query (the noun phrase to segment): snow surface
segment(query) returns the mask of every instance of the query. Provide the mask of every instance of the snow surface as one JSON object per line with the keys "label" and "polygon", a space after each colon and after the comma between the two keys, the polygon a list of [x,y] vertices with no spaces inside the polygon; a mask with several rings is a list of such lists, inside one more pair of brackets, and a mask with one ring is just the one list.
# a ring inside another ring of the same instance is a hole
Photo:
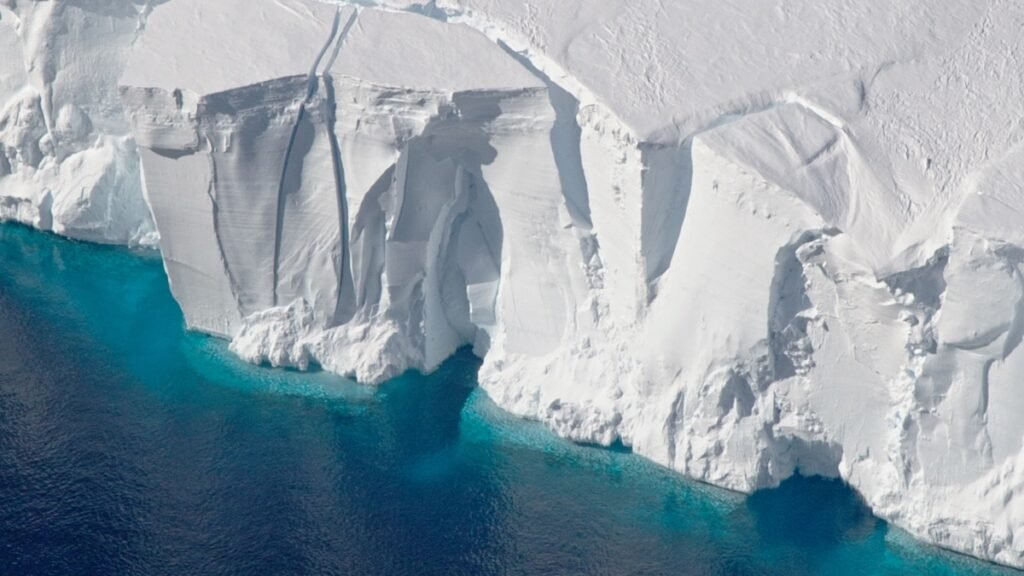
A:
{"label": "snow surface", "polygon": [[461,0],[408,1],[218,0],[31,2],[0,1],[0,49],[19,57],[0,59],[0,215],[87,239],[125,242],[155,240],[139,180],[139,163],[172,288],[191,327],[232,338],[232,349],[250,361],[305,368],[312,364],[374,383],[411,368],[431,370],[460,346],[470,343],[484,359],[480,384],[501,405],[578,441],[625,444],[641,455],[700,480],[744,492],[775,485],[797,470],[842,477],[861,493],[877,514],[935,544],[1024,568],[1024,351],[1024,148],[1023,5],[1009,0],[853,1]]}

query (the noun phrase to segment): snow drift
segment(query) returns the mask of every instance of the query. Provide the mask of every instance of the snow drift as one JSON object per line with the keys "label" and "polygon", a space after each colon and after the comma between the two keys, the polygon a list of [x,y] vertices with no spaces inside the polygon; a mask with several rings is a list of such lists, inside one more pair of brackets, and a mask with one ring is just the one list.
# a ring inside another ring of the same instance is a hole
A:
{"label": "snow drift", "polygon": [[799,0],[778,6],[736,0],[669,3],[652,0],[460,0],[359,2],[200,0],[7,3],[0,10],[0,47],[19,58],[0,61],[1,215],[81,238],[115,242],[153,241],[147,199],[173,290],[191,327],[231,338],[233,350],[249,360],[303,368],[314,364],[373,383],[410,368],[431,370],[461,345],[471,344],[484,359],[479,383],[500,405],[579,441],[626,444],[638,453],[692,477],[744,492],[775,485],[796,470],[842,477],[861,493],[877,514],[934,543],[1007,564],[1024,567],[1024,390],[1024,237],[1017,224],[1024,219],[1024,72],[1019,64],[1024,7],[1005,0],[865,3]]}

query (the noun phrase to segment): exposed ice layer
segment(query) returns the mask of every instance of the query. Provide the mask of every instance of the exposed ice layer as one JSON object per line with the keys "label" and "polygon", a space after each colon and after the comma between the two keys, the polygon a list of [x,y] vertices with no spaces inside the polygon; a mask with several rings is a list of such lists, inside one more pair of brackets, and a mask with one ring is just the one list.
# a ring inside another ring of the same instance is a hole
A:
{"label": "exposed ice layer", "polygon": [[[337,30],[337,9],[317,3],[284,0],[246,11],[227,2],[202,3],[174,2],[151,15],[151,31],[139,40],[122,81],[133,88],[124,91],[124,100],[146,167],[146,193],[162,235],[161,246],[175,295],[183,305],[190,326],[219,334],[233,334],[243,316],[305,297],[324,321],[333,320],[340,297],[343,244],[340,239],[341,201],[334,165],[334,142],[328,128],[335,111],[329,90],[311,73]],[[274,29],[263,42],[253,43],[243,40],[273,22]],[[212,44],[225,47],[214,52],[207,51]]]}
{"label": "exposed ice layer", "polygon": [[842,0],[795,0],[778,5],[736,0],[429,0],[332,1],[285,0],[0,2],[0,50],[17,58],[0,58],[0,215],[80,237],[122,242],[153,238],[139,180],[139,157],[172,288],[191,327],[233,338],[232,348],[247,359],[305,368],[312,363],[374,383],[408,368],[431,369],[460,345],[473,344],[484,359],[480,383],[499,404],[579,441],[626,444],[645,457],[702,480],[744,491],[774,485],[796,470],[844,477],[884,517],[934,543],[1007,564],[1024,566],[1024,428],[1021,424],[1024,322],[1024,152],[1024,70],[1020,65],[1024,6],[1010,0],[859,3]]}
{"label": "exposed ice layer", "polygon": [[127,50],[143,28],[150,9],[161,0],[102,2],[30,2],[7,0],[0,3],[0,220],[14,220],[79,239],[108,243],[155,244],[156,238],[148,209],[141,194],[138,156],[117,93],[117,81],[127,56]]}
{"label": "exposed ice layer", "polygon": [[[183,37],[160,30],[185,30],[183,46],[196,47],[232,40],[217,23],[242,9],[230,2],[206,3],[180,0],[152,15],[151,33],[142,39],[124,77],[123,96],[145,161],[147,194],[155,214],[172,287],[192,327],[236,338],[235,348],[250,358],[305,365],[311,357],[328,367],[374,382],[410,367],[433,369],[463,343],[478,343],[484,351],[500,316],[519,329],[507,341],[508,348],[543,353],[557,346],[567,320],[564,271],[571,255],[549,255],[550,247],[576,241],[563,224],[564,202],[550,137],[554,116],[544,84],[484,37],[466,27],[451,27],[413,15],[341,9],[300,1],[270,4],[236,30],[247,37],[269,22],[289,21],[265,32],[289,35],[290,58],[279,57],[273,43],[255,49],[250,61],[261,61],[267,49],[267,76],[262,80],[229,69],[236,63],[230,53],[209,54],[193,80],[183,68],[169,84],[158,63]],[[276,308],[292,310],[303,331],[315,331],[315,342],[292,342],[288,351],[274,350]],[[377,39],[386,34],[419,41],[391,43],[382,53]],[[499,284],[502,267],[517,270]],[[424,52],[423,41],[437,48]],[[172,57],[194,59],[198,53]]]}

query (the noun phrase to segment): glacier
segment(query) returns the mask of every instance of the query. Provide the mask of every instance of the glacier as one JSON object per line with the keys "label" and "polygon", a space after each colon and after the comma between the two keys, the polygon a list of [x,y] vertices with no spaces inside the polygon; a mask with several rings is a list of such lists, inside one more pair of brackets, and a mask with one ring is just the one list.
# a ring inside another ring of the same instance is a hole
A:
{"label": "glacier", "polygon": [[797,471],[842,478],[860,493],[875,513],[928,542],[1011,566],[1024,567],[1024,402],[1024,231],[1024,69],[1024,5],[1006,0],[751,2],[747,0],[433,0],[323,1],[315,0],[1,0],[0,28],[0,217],[88,241],[159,246],[174,294],[191,328],[231,339],[231,349],[248,361],[305,369],[314,365],[373,384],[410,369],[429,371],[466,344],[483,358],[479,384],[499,405],[578,442],[628,445],[636,453],[695,479],[743,492],[774,486]]}

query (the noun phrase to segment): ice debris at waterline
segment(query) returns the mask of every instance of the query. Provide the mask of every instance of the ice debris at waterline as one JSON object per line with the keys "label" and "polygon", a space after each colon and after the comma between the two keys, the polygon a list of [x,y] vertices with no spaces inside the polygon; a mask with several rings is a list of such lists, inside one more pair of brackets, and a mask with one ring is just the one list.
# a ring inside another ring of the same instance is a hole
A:
{"label": "ice debris at waterline", "polygon": [[509,574],[662,574],[708,576],[880,575],[985,576],[1012,572],[920,544],[871,515],[854,493],[836,480],[796,478],[748,498],[687,480],[632,455],[574,446],[535,424],[507,416],[472,386],[479,361],[464,350],[428,377],[410,373],[377,387],[358,386],[331,374],[262,369],[237,360],[222,341],[184,331],[182,316],[170,295],[160,261],[148,253],[140,258],[120,249],[90,246],[8,225],[0,227],[0,423],[0,564],[12,574],[291,574],[478,576]]}
{"label": "ice debris at waterline", "polygon": [[903,0],[866,4],[849,0],[797,0],[777,5],[749,0],[605,0],[465,0],[342,2],[287,0],[32,2],[0,1],[0,45],[9,57],[0,64],[0,214],[66,235],[108,242],[159,242],[175,296],[192,328],[230,337],[233,351],[252,361],[303,368],[312,364],[374,383],[413,368],[431,370],[467,343],[484,359],[479,383],[498,404],[580,442],[627,445],[635,452],[694,478],[741,491],[776,485],[798,469],[849,481],[878,515],[933,543],[1002,563],[1024,567],[1024,351],[1023,234],[1018,225],[1024,215],[1024,70],[1016,63],[1023,52],[1024,4],[1010,0]]}

